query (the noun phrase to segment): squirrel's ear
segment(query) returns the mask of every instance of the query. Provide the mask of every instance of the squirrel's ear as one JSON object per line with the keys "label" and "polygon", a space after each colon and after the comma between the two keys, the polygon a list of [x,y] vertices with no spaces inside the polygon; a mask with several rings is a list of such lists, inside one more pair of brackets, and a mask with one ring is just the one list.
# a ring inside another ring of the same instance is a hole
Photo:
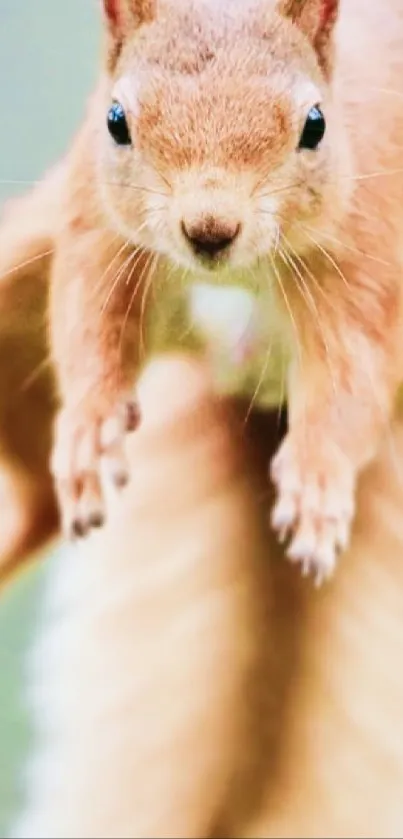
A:
{"label": "squirrel's ear", "polygon": [[294,23],[298,26],[311,41],[317,53],[320,65],[328,76],[332,68],[333,46],[332,40],[333,29],[338,16],[340,0],[279,0],[280,10],[283,14],[292,19]]}
{"label": "squirrel's ear", "polygon": [[113,71],[125,40],[133,31],[143,24],[151,22],[154,18],[156,13],[157,0],[101,0],[107,29],[107,66],[109,71]]}
{"label": "squirrel's ear", "polygon": [[113,38],[122,42],[128,32],[144,23],[150,22],[155,18],[156,10],[157,0],[102,0],[104,14],[109,31]]}

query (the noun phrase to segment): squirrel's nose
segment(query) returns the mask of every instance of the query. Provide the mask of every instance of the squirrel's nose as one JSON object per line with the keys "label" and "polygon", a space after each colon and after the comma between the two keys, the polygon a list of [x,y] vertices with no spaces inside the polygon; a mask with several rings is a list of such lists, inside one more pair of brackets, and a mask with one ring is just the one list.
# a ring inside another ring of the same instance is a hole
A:
{"label": "squirrel's nose", "polygon": [[234,242],[240,231],[242,225],[238,222],[211,217],[192,222],[182,221],[182,231],[192,248],[195,254],[202,257],[212,258],[216,257],[226,250]]}

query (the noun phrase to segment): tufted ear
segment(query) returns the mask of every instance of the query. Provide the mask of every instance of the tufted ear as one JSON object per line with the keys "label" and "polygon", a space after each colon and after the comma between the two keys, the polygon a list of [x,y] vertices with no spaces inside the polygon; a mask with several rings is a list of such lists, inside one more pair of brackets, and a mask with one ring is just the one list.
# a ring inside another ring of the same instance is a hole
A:
{"label": "tufted ear", "polygon": [[319,62],[326,75],[331,73],[333,57],[333,30],[339,13],[340,0],[279,0],[280,10],[286,16],[291,18],[310,40],[316,50]]}
{"label": "tufted ear", "polygon": [[156,14],[157,0],[101,0],[102,3],[108,38],[108,68],[112,70],[120,53],[122,46],[127,38],[139,27],[143,24],[152,22]]}
{"label": "tufted ear", "polygon": [[122,39],[128,31],[139,26],[144,23],[150,22],[154,19],[156,11],[156,0],[102,0],[103,4],[105,18],[110,31],[113,36]]}

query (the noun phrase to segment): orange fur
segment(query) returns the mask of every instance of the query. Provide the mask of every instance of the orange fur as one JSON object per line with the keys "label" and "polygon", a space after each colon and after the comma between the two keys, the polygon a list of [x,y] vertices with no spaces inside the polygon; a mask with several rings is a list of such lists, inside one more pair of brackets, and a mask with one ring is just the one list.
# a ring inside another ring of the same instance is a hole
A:
{"label": "orange fur", "polygon": [[[27,771],[23,811],[12,832],[13,839],[45,837],[197,837],[201,839],[338,837],[360,839],[402,836],[403,824],[403,679],[399,664],[403,650],[403,549],[401,464],[403,456],[403,419],[393,425],[392,436],[360,483],[359,509],[352,545],[331,586],[316,594],[283,562],[277,544],[263,525],[267,492],[264,463],[273,451],[276,435],[276,416],[269,425],[255,414],[252,423],[254,459],[241,436],[242,425],[226,415],[202,366],[181,358],[161,359],[149,367],[139,386],[144,422],[128,447],[134,482],[120,499],[114,499],[105,531],[63,554],[50,568],[40,630],[31,654],[27,695],[34,700],[33,715],[36,736]],[[259,474],[249,475],[253,458]]]}
{"label": "orange fur", "polygon": [[[138,355],[140,308],[144,290],[158,261],[183,266],[192,277],[203,275],[218,284],[224,276],[259,263],[287,300],[284,311],[296,333],[291,347],[293,359],[288,391],[290,430],[272,467],[279,498],[272,517],[276,529],[294,534],[289,555],[324,577],[332,572],[337,550],[347,543],[358,471],[374,456],[383,427],[388,421],[399,379],[401,294],[401,198],[403,179],[399,166],[403,126],[401,98],[403,16],[399,0],[369,6],[362,0],[343,4],[337,20],[337,4],[318,0],[254,0],[232,3],[111,0],[105,3],[107,46],[104,69],[85,123],[70,152],[53,238],[55,251],[51,285],[51,341],[62,401],[53,465],[65,525],[81,530],[102,520],[102,502],[98,474],[99,455],[106,452],[114,479],[125,480],[123,441]],[[182,221],[188,229],[240,229],[226,256],[209,272],[196,260],[181,230]],[[295,151],[306,115],[314,104],[321,101],[328,127],[318,152],[305,154]],[[133,146],[115,148],[105,126],[106,114],[114,97],[124,106]]]}
{"label": "orange fur", "polygon": [[0,579],[6,576],[34,548],[57,528],[58,517],[49,465],[51,446],[51,423],[55,407],[53,374],[49,362],[46,340],[46,313],[50,268],[54,244],[54,221],[58,214],[58,201],[63,179],[63,167],[57,167],[26,197],[10,202],[5,211],[0,229],[0,352],[1,364],[0,387],[0,471],[2,523],[0,534]]}

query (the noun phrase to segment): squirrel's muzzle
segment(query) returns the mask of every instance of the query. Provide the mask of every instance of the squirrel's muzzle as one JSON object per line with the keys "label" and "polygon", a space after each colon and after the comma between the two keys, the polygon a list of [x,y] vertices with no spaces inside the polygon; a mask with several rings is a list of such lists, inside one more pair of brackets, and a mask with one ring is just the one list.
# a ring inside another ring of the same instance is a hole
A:
{"label": "squirrel's muzzle", "polygon": [[214,216],[206,216],[191,222],[183,220],[181,225],[183,234],[195,255],[203,259],[214,260],[223,255],[231,246],[239,234],[241,229],[241,224],[235,221],[218,218]]}

